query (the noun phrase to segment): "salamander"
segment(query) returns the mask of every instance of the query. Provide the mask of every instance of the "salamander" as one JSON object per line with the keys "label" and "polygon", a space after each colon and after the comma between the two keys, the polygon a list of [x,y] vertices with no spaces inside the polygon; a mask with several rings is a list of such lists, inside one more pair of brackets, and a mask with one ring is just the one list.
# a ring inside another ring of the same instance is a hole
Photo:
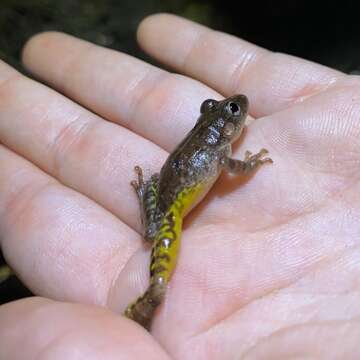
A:
{"label": "salamander", "polygon": [[134,166],[138,178],[130,183],[135,190],[140,203],[142,221],[145,241],[151,244],[150,283],[144,294],[126,308],[124,315],[149,329],[156,309],[163,301],[168,283],[176,265],[179,249],[183,219],[190,210],[201,201],[223,170],[235,174],[243,175],[251,173],[264,163],[272,163],[272,159],[264,156],[269,152],[264,148],[254,155],[247,150],[244,161],[231,158],[231,145],[242,133],[248,111],[248,98],[244,95],[235,95],[220,101],[208,99],[201,104],[199,118],[193,128],[169,156],[161,169],[160,173],[155,173],[148,180],[144,182],[142,167]]}

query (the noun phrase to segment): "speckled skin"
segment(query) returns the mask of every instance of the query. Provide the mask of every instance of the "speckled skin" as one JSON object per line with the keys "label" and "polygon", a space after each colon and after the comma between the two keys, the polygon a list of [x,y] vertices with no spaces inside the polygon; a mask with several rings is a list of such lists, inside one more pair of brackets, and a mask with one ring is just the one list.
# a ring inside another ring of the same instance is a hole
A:
{"label": "speckled skin", "polygon": [[146,292],[125,310],[125,315],[149,329],[154,312],[165,296],[166,286],[175,267],[178,253],[183,218],[203,197],[218,177],[222,170],[237,174],[247,174],[266,162],[272,162],[271,158],[262,158],[268,151],[264,149],[254,155],[247,151],[244,161],[231,159],[231,145],[240,135],[243,129],[248,109],[248,101],[245,95],[236,95],[221,101],[207,100],[202,103],[200,110],[200,116],[195,126],[173,152],[169,156],[162,168],[160,174],[154,174],[148,181],[144,182],[141,168],[136,165],[135,169],[138,175],[138,180],[131,183],[137,193],[140,202],[142,223],[144,227],[144,239],[152,243],[150,274],[150,285]]}

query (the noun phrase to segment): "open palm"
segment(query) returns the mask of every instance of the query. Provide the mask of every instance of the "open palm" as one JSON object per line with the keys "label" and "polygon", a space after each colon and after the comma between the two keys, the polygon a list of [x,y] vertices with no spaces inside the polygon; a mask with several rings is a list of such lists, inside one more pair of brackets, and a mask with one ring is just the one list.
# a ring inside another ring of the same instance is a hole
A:
{"label": "open palm", "polygon": [[[156,15],[145,20],[139,30],[139,42],[148,53],[190,77],[172,74],[126,55],[99,47],[62,34],[48,33],[33,38],[24,49],[24,63],[33,74],[51,86],[55,91],[18,73],[4,63],[0,63],[0,214],[1,246],[9,263],[28,287],[41,297],[18,301],[0,307],[0,359],[215,359],[344,358],[355,358],[360,328],[357,323],[360,314],[358,284],[360,268],[360,184],[360,83],[358,79],[315,64],[285,55],[272,53],[240,40],[170,15]],[[149,175],[160,169],[168,154],[193,126],[199,113],[199,106],[204,99],[231,95],[245,93],[250,101],[250,112],[253,117],[243,138],[234,148],[234,157],[242,158],[246,149],[255,152],[267,147],[275,164],[261,167],[253,177],[247,179],[223,175],[204,200],[186,219],[178,265],[170,283],[166,298],[155,317],[151,335],[138,325],[118,314],[147,287],[149,250],[142,242],[138,202],[129,182],[135,178],[134,165],[140,165]]]}

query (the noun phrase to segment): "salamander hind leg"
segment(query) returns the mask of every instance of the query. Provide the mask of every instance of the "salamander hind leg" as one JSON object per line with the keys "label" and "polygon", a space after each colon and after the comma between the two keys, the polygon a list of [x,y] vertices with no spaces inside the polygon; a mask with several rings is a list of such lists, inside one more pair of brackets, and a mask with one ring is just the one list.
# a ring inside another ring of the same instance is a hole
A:
{"label": "salamander hind leg", "polygon": [[145,182],[143,176],[143,172],[140,166],[135,166],[135,170],[138,176],[138,180],[131,181],[132,186],[136,192],[139,200],[141,211],[141,220],[143,227],[143,236],[146,241],[151,242],[154,240],[157,231],[159,227],[159,219],[157,206],[158,204],[158,192],[159,174],[155,174],[151,176],[150,180]]}
{"label": "salamander hind leg", "polygon": [[143,177],[143,172],[141,167],[139,166],[135,166],[134,169],[137,174],[138,178],[138,181],[134,180],[130,182],[131,186],[133,187],[137,194],[139,200],[141,203],[145,188],[145,185]]}

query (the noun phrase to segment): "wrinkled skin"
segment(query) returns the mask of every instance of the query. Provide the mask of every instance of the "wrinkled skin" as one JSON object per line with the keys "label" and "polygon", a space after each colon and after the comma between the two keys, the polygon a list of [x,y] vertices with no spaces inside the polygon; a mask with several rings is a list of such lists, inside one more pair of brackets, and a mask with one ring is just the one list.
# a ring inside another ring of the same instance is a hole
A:
{"label": "wrinkled skin", "polygon": [[[270,52],[235,38],[168,15],[149,17],[141,24],[138,35],[140,44],[148,53],[186,76],[173,75],[123,54],[101,48],[62,34],[42,34],[30,40],[24,51],[24,64],[34,75],[47,83],[49,88],[20,75],[4,63],[0,63],[0,207],[1,246],[8,261],[22,279],[39,297],[0,306],[0,359],[7,359],[267,359],[294,358],[357,359],[359,335],[360,219],[360,83],[358,79],[300,59]],[[234,156],[241,159],[246,148],[256,153],[262,146],[269,150],[274,162],[247,180],[223,175],[206,198],[187,218],[179,261],[164,303],[156,314],[151,335],[135,323],[118,315],[128,303],[147,287],[149,250],[142,242],[138,203],[129,183],[133,178],[133,166],[140,163],[149,174],[159,170],[167,155],[194,124],[202,101],[207,98],[219,98],[243,92],[249,97],[252,119],[240,146],[235,146]]]}

